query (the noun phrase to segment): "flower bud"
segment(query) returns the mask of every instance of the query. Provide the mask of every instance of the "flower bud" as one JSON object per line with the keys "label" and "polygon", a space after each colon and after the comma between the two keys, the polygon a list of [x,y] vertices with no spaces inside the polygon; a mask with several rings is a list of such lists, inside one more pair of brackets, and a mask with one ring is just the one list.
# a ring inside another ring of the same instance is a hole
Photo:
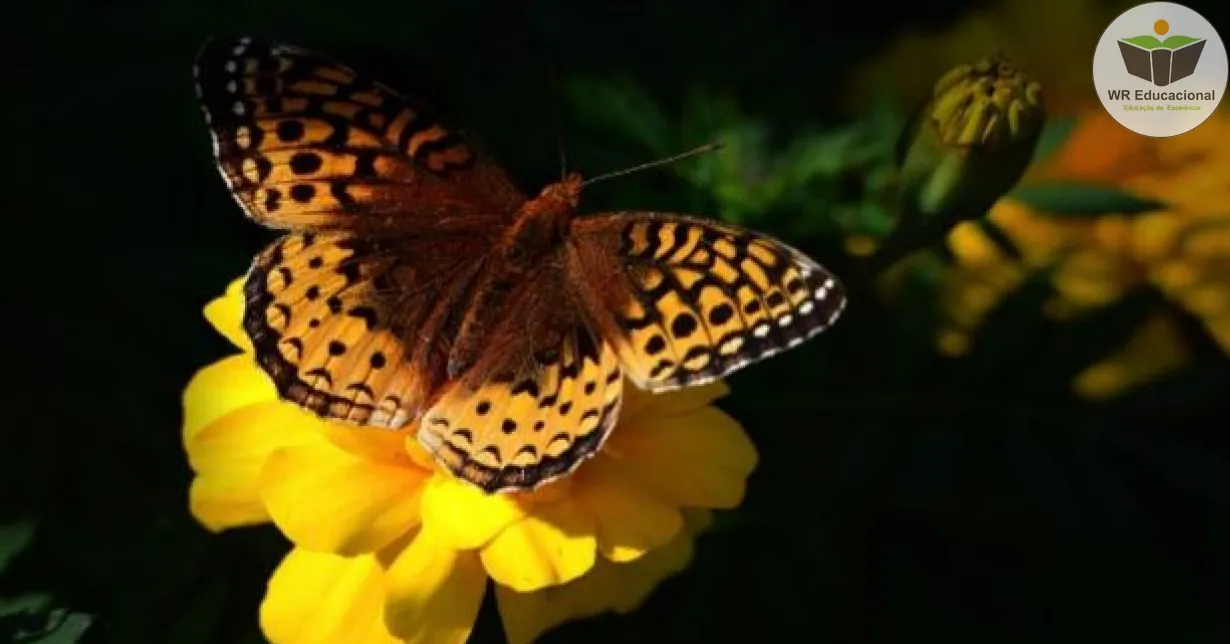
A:
{"label": "flower bud", "polygon": [[1030,162],[1045,119],[1040,86],[1011,65],[1005,57],[997,55],[972,64],[959,65],[943,75],[934,86],[932,99],[916,113],[901,135],[896,148],[900,190],[900,219],[878,256],[893,261],[912,251],[939,241],[957,222],[984,217],[994,203],[1017,183]]}

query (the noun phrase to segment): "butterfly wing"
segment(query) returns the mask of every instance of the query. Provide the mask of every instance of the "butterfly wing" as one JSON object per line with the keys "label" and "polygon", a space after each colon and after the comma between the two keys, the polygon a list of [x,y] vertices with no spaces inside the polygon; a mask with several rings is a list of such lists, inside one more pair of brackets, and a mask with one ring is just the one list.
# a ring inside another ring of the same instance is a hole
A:
{"label": "butterfly wing", "polygon": [[211,134],[220,171],[247,215],[263,225],[283,229],[352,229],[370,234],[391,230],[403,235],[419,231],[437,235],[449,232],[481,233],[509,220],[526,199],[497,164],[427,108],[329,58],[293,46],[256,39],[211,39],[199,52],[195,69],[198,92]]}
{"label": "butterfly wing", "polygon": [[599,449],[615,423],[620,406],[623,382],[617,354],[586,321],[582,309],[569,295],[561,261],[550,261],[524,277],[492,315],[493,325],[485,331],[489,347],[478,363],[446,388],[421,420],[418,436],[421,444],[455,475],[489,492],[531,489],[569,473]]}
{"label": "butterfly wing", "polygon": [[482,251],[473,240],[433,240],[431,244],[357,237],[345,232],[291,233],[273,243],[257,256],[246,280],[243,327],[253,342],[257,361],[271,377],[282,397],[322,416],[362,424],[399,428],[418,416],[429,395],[443,382],[447,350],[442,341],[456,325],[456,312],[462,308],[481,265]]}
{"label": "butterfly wing", "polygon": [[573,220],[573,274],[586,277],[581,292],[589,318],[616,350],[625,373],[641,388],[658,392],[708,382],[802,342],[834,324],[847,302],[843,287],[833,274],[800,252],[771,237],[735,226],[691,217],[653,213],[613,213]]}

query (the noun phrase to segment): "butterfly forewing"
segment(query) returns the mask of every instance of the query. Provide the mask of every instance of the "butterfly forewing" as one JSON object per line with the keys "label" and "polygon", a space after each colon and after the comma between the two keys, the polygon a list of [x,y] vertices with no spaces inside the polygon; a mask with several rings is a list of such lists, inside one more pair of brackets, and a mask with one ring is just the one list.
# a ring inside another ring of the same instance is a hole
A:
{"label": "butterfly forewing", "polygon": [[356,423],[397,428],[415,419],[428,396],[442,383],[441,359],[447,340],[451,312],[464,306],[467,292],[480,265],[472,259],[483,251],[472,242],[443,240],[426,247],[388,239],[365,239],[339,232],[287,234],[258,255],[245,284],[244,329],[253,342],[257,360],[273,380],[281,396],[322,416]]}
{"label": "butterfly forewing", "polygon": [[496,164],[428,109],[328,58],[288,45],[256,39],[213,39],[200,50],[196,65],[197,87],[213,139],[220,171],[245,211],[255,220],[270,227],[296,229],[352,229],[371,234],[392,231],[409,234],[488,233],[493,226],[508,222],[525,198]]}
{"label": "butterfly forewing", "polygon": [[580,279],[580,295],[592,320],[616,350],[625,373],[640,387],[657,392],[705,383],[798,344],[833,325],[847,304],[842,286],[830,272],[800,252],[771,237],[735,226],[686,216],[651,213],[613,213],[575,220],[573,238],[573,273]]}

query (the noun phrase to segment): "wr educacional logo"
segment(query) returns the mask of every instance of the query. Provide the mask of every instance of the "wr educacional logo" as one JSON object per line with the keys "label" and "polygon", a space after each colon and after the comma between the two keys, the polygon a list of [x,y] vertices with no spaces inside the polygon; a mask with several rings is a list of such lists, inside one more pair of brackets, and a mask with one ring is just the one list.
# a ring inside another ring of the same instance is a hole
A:
{"label": "wr educacional logo", "polygon": [[1119,39],[1117,42],[1127,73],[1150,82],[1156,86],[1163,87],[1192,75],[1195,71],[1207,39],[1175,34],[1165,37],[1169,30],[1168,21],[1159,19],[1154,24],[1155,35],[1149,34]]}
{"label": "wr educacional logo", "polygon": [[1133,132],[1152,137],[1171,137],[1189,132],[1209,118],[1218,108],[1230,74],[1230,59],[1220,34],[1208,20],[1188,7],[1173,2],[1146,2],[1126,10],[1108,25],[1094,48],[1092,71],[1095,89],[1103,106],[1117,122]]}

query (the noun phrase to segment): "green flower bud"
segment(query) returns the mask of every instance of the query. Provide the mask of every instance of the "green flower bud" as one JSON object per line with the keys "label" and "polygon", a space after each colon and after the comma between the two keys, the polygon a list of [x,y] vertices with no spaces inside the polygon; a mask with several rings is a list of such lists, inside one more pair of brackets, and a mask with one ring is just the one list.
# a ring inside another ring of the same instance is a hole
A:
{"label": "green flower bud", "polygon": [[958,222],[984,217],[995,202],[1018,182],[1030,162],[1045,119],[1040,86],[1011,65],[1005,57],[997,55],[972,64],[959,65],[942,76],[935,85],[932,99],[916,113],[901,134],[896,149],[899,168],[900,214],[896,227],[877,255],[880,264],[897,260],[916,249],[938,242]]}

